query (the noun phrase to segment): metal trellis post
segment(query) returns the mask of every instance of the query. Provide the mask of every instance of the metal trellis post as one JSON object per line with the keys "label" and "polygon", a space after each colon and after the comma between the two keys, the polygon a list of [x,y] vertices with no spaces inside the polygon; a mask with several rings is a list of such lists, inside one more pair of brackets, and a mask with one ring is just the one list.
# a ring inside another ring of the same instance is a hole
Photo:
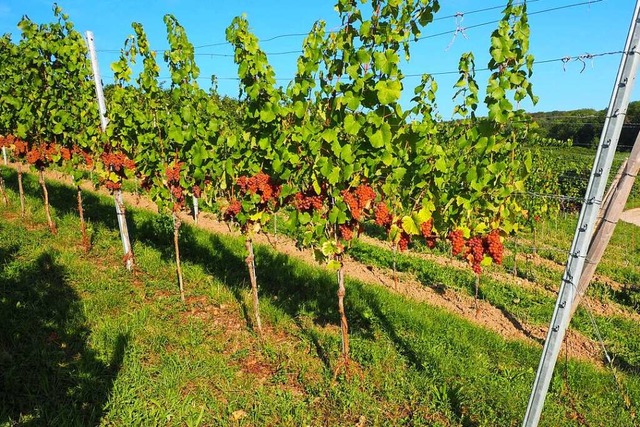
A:
{"label": "metal trellis post", "polygon": [[[102,84],[97,57],[94,44],[94,37],[91,31],[86,32],[87,43],[89,50],[93,73],[96,95],[98,103],[102,131],[105,132],[108,122],[106,115],[106,107]],[[126,219],[122,191],[118,189],[114,191],[114,200],[121,239],[125,256],[125,265],[128,270],[133,270],[133,258]]]}
{"label": "metal trellis post", "polygon": [[538,425],[546,396],[565,334],[571,319],[571,308],[577,293],[576,288],[579,283],[599,213],[608,178],[635,80],[640,57],[637,51],[640,38],[640,0],[637,0],[623,55],[621,61],[591,174],[562,281],[558,297],[543,349],[540,362],[523,422],[523,427],[534,427]]}

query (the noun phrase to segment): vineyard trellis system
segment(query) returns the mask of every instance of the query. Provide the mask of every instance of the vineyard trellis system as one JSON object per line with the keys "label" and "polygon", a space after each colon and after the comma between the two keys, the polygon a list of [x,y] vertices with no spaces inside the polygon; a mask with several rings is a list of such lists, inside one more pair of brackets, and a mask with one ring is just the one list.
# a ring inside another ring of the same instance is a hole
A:
{"label": "vineyard trellis system", "polygon": [[[114,193],[119,216],[124,220],[124,207],[120,202],[123,181],[134,177],[163,212],[172,216],[176,269],[181,299],[186,300],[180,264],[179,211],[204,207],[218,214],[220,219],[238,228],[244,236],[256,331],[262,333],[253,237],[264,230],[276,216],[285,217],[286,227],[301,247],[310,247],[336,276],[344,364],[350,363],[343,260],[353,239],[369,225],[384,231],[395,252],[406,250],[412,239],[424,238],[430,248],[439,240],[450,241],[453,255],[465,259],[479,278],[484,266],[502,261],[503,239],[548,212],[555,201],[542,198],[522,199],[521,195],[532,189],[531,176],[538,177],[536,153],[527,148],[536,137],[530,128],[531,119],[519,105],[526,99],[537,102],[530,81],[534,59],[529,53],[527,6],[509,1],[490,39],[489,77],[482,92],[472,52],[460,57],[454,121],[442,122],[436,108],[438,86],[433,76],[425,73],[416,88],[409,88],[401,69],[403,60],[409,61],[413,42],[419,40],[439,9],[438,0],[372,0],[363,8],[354,0],[338,0],[336,7],[342,24],[337,31],[327,31],[324,22],[317,21],[303,42],[295,76],[285,88],[278,87],[272,67],[245,17],[236,17],[226,31],[227,42],[232,46],[240,83],[240,98],[233,110],[223,105],[214,86],[208,92],[199,87],[200,71],[195,61],[195,49],[175,16],[164,16],[169,47],[162,55],[171,75],[169,87],[161,86],[157,53],[150,45],[142,24],[132,23],[134,34],[126,39],[118,60],[111,64],[115,83],[106,100],[106,117],[95,101],[94,75],[85,41],[59,7],[54,6],[54,23],[38,25],[25,17],[20,23],[21,39],[15,44],[8,34],[0,40],[0,144],[17,162],[23,216],[22,168],[29,164],[38,170],[50,229],[55,233],[55,223],[48,211],[48,194],[42,172],[53,164],[62,168],[78,183],[84,171],[91,170],[100,184]],[[123,241],[127,267],[133,264],[131,246]],[[78,212],[83,219],[82,195],[78,184]],[[413,92],[410,102],[400,102],[402,93]],[[482,102],[488,113],[482,118],[476,111]],[[89,251],[89,239],[83,222],[83,242]]]}

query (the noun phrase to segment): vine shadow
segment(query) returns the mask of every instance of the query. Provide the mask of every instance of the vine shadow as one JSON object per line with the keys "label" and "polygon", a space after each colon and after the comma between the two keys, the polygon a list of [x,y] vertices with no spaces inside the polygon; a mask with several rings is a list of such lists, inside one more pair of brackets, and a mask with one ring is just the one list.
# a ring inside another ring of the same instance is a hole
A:
{"label": "vine shadow", "polygon": [[18,251],[17,247],[0,248],[0,357],[0,425],[98,425],[115,380],[121,367],[129,336],[119,335],[116,339],[110,362],[105,364],[87,344],[90,332],[86,326],[86,320],[77,294],[67,283],[65,269],[56,262],[56,253],[43,252],[34,260],[13,262]]}

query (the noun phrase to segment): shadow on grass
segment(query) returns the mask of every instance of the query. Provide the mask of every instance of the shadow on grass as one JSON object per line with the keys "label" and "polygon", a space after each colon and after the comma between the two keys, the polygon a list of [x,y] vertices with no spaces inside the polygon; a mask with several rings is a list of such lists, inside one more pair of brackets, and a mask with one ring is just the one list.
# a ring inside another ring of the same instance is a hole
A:
{"label": "shadow on grass", "polygon": [[103,409],[110,395],[113,383],[120,369],[129,337],[122,335],[118,336],[110,363],[106,364],[97,358],[96,353],[87,346],[89,331],[76,293],[66,282],[66,272],[56,261],[55,253],[44,252],[32,261],[12,262],[17,251],[17,247],[9,246],[0,249],[0,326],[0,425],[99,425]]}
{"label": "shadow on grass", "polygon": [[[321,273],[310,268],[300,268],[299,263],[266,247],[259,246],[255,250],[261,296],[269,298],[272,305],[285,311],[299,326],[303,335],[313,343],[320,358],[328,365],[327,349],[323,349],[316,331],[304,327],[308,322],[300,322],[300,315],[312,316],[315,323],[321,325],[338,325],[335,278],[327,272]],[[245,305],[243,295],[249,288],[243,245],[240,239],[228,238],[221,239],[216,235],[201,233],[186,224],[182,226],[180,239],[182,259],[201,266],[228,286],[239,303],[248,326],[252,325],[252,310]],[[171,220],[134,208],[129,210],[128,220],[132,238],[159,251],[167,262],[173,262],[174,256],[171,241]],[[376,312],[374,320],[362,314],[366,308],[355,300],[363,297],[361,290],[355,295],[347,282],[346,308],[351,331],[364,337],[372,337],[372,320],[380,324],[401,353],[416,367],[420,366],[419,357],[413,354],[393,328],[394,323],[384,317],[384,313]],[[452,280],[452,272],[425,264],[400,255],[397,259],[398,271],[414,271],[423,284],[438,290]],[[91,220],[113,230],[118,229],[113,206],[110,200],[85,192],[84,197],[86,214]],[[54,182],[49,182],[52,203],[59,215],[69,214],[76,215],[77,209],[74,189]],[[383,265],[392,263],[392,256],[390,252],[355,246],[351,252],[357,257],[363,257],[362,262]],[[25,186],[28,195],[41,199],[41,192],[36,178],[25,174]],[[456,283],[469,292],[473,291],[473,279],[455,272]],[[16,173],[4,171],[8,186],[16,187]],[[628,363],[620,355],[621,370],[636,372],[637,367]],[[514,326],[522,329],[522,325],[507,310],[503,310]]]}
{"label": "shadow on grass", "polygon": [[[289,257],[264,246],[255,246],[256,266],[261,297],[269,298],[272,305],[285,312],[295,321],[302,315],[311,315],[314,323],[321,326],[330,325],[339,325],[339,316],[337,308],[337,285],[335,277],[331,274],[307,267]],[[252,309],[244,304],[243,294],[250,289],[243,242],[240,238],[221,238],[215,234],[198,232],[188,224],[183,224],[180,231],[181,260],[202,266],[207,272],[225,283],[239,303],[249,326],[252,327]],[[170,219],[130,207],[127,212],[127,219],[132,242],[138,241],[159,251],[166,262],[174,262],[172,239],[172,227]],[[118,228],[113,204],[91,192],[83,192],[85,216],[90,221],[114,230]],[[58,216],[77,215],[76,193],[74,189],[60,183],[48,181],[50,201]],[[345,307],[350,324],[350,331],[364,338],[372,338],[371,322],[355,309],[347,282],[347,296],[345,300]],[[315,332],[298,322],[302,332],[315,346],[321,359],[328,365],[327,350],[323,349]],[[35,177],[25,174],[25,192],[30,197],[41,198],[41,192]],[[17,174],[12,169],[4,174],[10,188],[17,188]]]}
{"label": "shadow on grass", "polygon": [[[315,346],[319,357],[326,361],[328,352],[321,348],[316,332],[302,326],[306,323],[297,321],[301,315],[313,316],[313,322],[321,326],[339,324],[335,278],[327,272],[301,267],[300,263],[263,245],[255,248],[260,296],[269,298],[272,305],[282,310],[298,323],[302,332]],[[243,294],[249,290],[247,269],[244,259],[244,250],[241,238],[221,238],[214,234],[198,232],[186,223],[181,230],[180,240],[182,260],[197,264],[227,285],[241,306],[247,323],[251,326],[251,309],[244,304]],[[158,224],[163,221],[157,215],[133,208],[128,210],[128,221],[132,239],[157,249],[167,262],[173,262],[174,257],[169,228]],[[402,354],[416,367],[420,366],[419,360],[393,330],[393,323],[385,319],[380,312],[375,313],[376,320],[364,315],[365,307],[355,301],[362,296],[362,291],[355,295],[347,282],[346,312],[350,323],[350,331],[364,338],[373,338],[373,321],[378,321]],[[437,289],[453,280],[463,289],[472,292],[473,288],[472,276],[429,265],[406,256],[399,256],[396,261],[399,271],[413,271],[424,285]],[[109,200],[84,191],[85,215],[93,222],[114,230],[117,226],[113,204]],[[76,196],[75,189],[55,182],[48,182],[51,202],[59,215],[77,214]],[[362,262],[385,266],[392,263],[392,256],[389,251],[373,250],[355,245],[350,252]],[[35,177],[25,174],[25,190],[30,197],[41,198],[41,192]],[[620,369],[634,374],[640,367],[627,361],[624,355],[618,355]],[[9,188],[17,188],[17,174],[12,170],[5,170],[4,176]],[[524,329],[513,316],[508,316],[516,328]]]}

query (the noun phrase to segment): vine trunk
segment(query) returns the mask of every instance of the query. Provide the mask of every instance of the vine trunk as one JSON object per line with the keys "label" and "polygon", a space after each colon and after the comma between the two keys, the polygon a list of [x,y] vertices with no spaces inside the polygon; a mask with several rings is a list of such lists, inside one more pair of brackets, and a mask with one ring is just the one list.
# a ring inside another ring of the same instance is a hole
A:
{"label": "vine trunk", "polygon": [[45,211],[49,228],[52,234],[57,234],[57,229],[55,224],[52,218],[50,210],[48,190],[47,191],[46,183],[44,177],[44,173],[43,169],[39,169],[39,182],[43,192],[44,204]]}
{"label": "vine trunk", "polygon": [[20,162],[18,165],[18,183],[20,200],[21,208],[21,217],[24,218],[25,216],[25,197],[23,183],[23,178],[22,165]]}
{"label": "vine trunk", "polygon": [[7,196],[5,188],[5,184],[4,180],[1,175],[0,178],[0,192],[3,198],[5,206],[7,206],[9,205],[9,201]]}
{"label": "vine trunk", "polygon": [[245,246],[248,254],[246,260],[247,265],[249,272],[250,280],[251,284],[254,313],[257,329],[260,335],[262,335],[262,326],[259,308],[258,288],[256,272],[254,251],[253,246],[253,242],[251,238],[247,236],[245,242]]}
{"label": "vine trunk", "polygon": [[181,268],[180,256],[179,245],[179,230],[181,225],[181,221],[176,213],[177,212],[173,212],[174,232],[174,244],[176,265],[176,269],[178,280],[180,295],[181,299],[184,304],[185,300],[185,296],[184,291],[183,278]]}
{"label": "vine trunk", "polygon": [[81,226],[82,240],[82,244],[84,249],[86,253],[88,253],[91,245],[87,232],[86,222],[84,216],[82,193],[80,186],[77,186],[77,196],[78,210]]}
{"label": "vine trunk", "polygon": [[338,285],[338,290],[337,294],[338,298],[338,309],[341,319],[341,327],[342,349],[342,354],[346,362],[349,358],[349,346],[348,323],[345,311],[344,304],[344,299],[346,292],[344,281],[344,267],[341,260],[339,260],[340,266],[337,273]]}

